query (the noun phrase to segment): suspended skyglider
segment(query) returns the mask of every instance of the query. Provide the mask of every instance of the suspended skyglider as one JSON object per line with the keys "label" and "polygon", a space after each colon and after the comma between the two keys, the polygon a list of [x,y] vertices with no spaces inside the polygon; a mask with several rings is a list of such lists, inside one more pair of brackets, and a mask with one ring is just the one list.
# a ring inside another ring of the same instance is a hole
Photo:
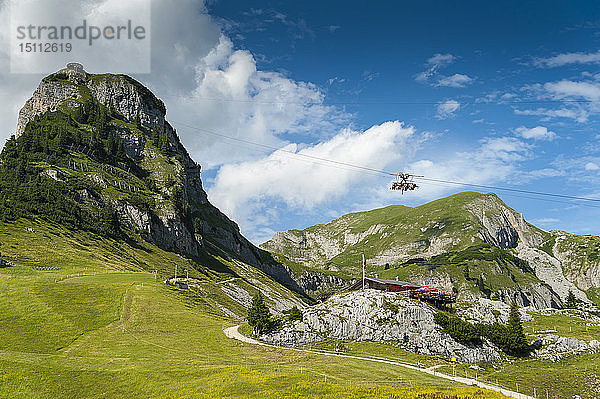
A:
{"label": "suspended skyglider", "polygon": [[395,175],[396,176],[396,180],[392,182],[390,190],[400,190],[402,194],[406,191],[410,191],[414,190],[419,187],[413,180],[414,177],[423,177],[421,176],[417,176],[410,174],[400,173]]}

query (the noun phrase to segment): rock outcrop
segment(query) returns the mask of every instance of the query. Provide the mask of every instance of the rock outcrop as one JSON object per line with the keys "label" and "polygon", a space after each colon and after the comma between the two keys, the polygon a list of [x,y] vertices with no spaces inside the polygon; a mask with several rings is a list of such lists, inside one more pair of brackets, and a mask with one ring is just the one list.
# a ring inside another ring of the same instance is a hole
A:
{"label": "rock outcrop", "polygon": [[543,335],[539,341],[542,346],[541,348],[535,351],[534,355],[539,358],[555,362],[569,356],[585,353],[596,353],[600,351],[600,342],[597,340],[592,340],[588,342],[572,337],[559,336],[555,334],[550,334],[546,335]]}
{"label": "rock outcrop", "polygon": [[480,346],[467,346],[455,341],[435,324],[433,317],[434,309],[419,301],[406,298],[397,294],[371,290],[367,290],[335,295],[323,303],[304,310],[303,320],[285,324],[282,328],[260,338],[266,342],[290,345],[317,342],[327,339],[363,341],[388,341],[425,354],[455,357],[461,362],[468,363],[497,360],[501,358],[500,352],[493,346],[485,342]]}
{"label": "rock outcrop", "polygon": [[525,245],[520,244],[517,248],[517,253],[520,258],[527,261],[533,268],[537,277],[551,287],[553,291],[559,295],[564,300],[567,296],[569,291],[572,291],[577,298],[585,302],[589,302],[586,294],[580,290],[571,282],[567,279],[563,273],[563,269],[560,261],[539,249]]}
{"label": "rock outcrop", "polygon": [[495,195],[482,195],[468,202],[462,207],[475,217],[479,226],[479,236],[484,242],[503,249],[514,248],[520,243],[526,246],[533,247],[540,245],[543,240],[543,235],[524,220],[523,216],[507,206]]}
{"label": "rock outcrop", "polygon": [[[476,298],[471,303],[458,305],[455,313],[465,320],[474,323],[487,323],[489,324],[497,322],[503,324],[507,324],[509,320],[509,316],[511,307],[503,301],[490,300],[485,298]],[[519,310],[521,322],[527,322],[533,320],[533,318],[528,311],[533,309],[525,307],[520,307]]]}
{"label": "rock outcrop", "polygon": [[[33,95],[19,112],[16,133],[18,138],[23,132],[27,123],[34,119],[38,115],[48,112],[56,111],[63,102],[68,99],[78,99],[79,93],[76,85],[66,84],[61,84],[48,80],[43,80],[35,91]],[[77,76],[73,70],[69,72],[69,77],[76,80]]]}
{"label": "rock outcrop", "polygon": [[555,243],[552,249],[553,256],[560,262],[565,277],[579,288],[583,290],[587,290],[593,288],[600,288],[600,237],[587,235],[575,235],[560,231],[553,231],[551,232],[555,239]]}
{"label": "rock outcrop", "polygon": [[310,271],[306,271],[298,275],[293,275],[292,273],[294,279],[302,289],[305,292],[310,295],[326,294],[326,293],[341,289],[354,282],[354,280],[349,281],[333,275]]}

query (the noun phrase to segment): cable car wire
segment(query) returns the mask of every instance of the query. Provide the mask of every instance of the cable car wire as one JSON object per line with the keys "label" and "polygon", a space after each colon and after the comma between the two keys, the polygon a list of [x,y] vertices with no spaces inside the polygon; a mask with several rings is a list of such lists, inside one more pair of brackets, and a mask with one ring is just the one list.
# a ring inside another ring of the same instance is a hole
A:
{"label": "cable car wire", "polygon": [[[207,129],[195,126],[178,121],[171,121],[177,124],[185,127],[203,132],[214,136],[276,151],[282,153],[292,154],[294,156],[300,157],[314,161],[324,162],[332,166],[341,166],[355,169],[359,171],[382,174],[388,176],[396,176],[399,174],[383,170],[320,157],[301,153],[243,139],[230,136]],[[451,184],[449,185],[476,187],[499,191],[503,191],[549,197],[553,197],[573,200],[578,201],[600,202],[600,199],[543,192],[496,186],[446,180],[423,177],[424,176],[415,176],[415,180],[421,180],[436,183]],[[565,203],[579,205],[580,203],[561,201]]]}
{"label": "cable car wire", "polygon": [[190,125],[180,122],[174,121],[174,122],[186,127],[204,132],[209,134],[227,139],[249,144],[280,152],[288,153],[297,156],[309,159],[321,161],[333,164],[362,170],[372,172],[394,176],[397,174],[373,168],[352,164],[345,162],[333,160],[301,153],[276,147],[247,140],[224,135],[223,134],[206,129]]}
{"label": "cable car wire", "polygon": [[[360,101],[353,100],[349,101],[294,101],[274,100],[270,101],[249,99],[234,99],[203,97],[192,97],[185,100],[198,101],[217,102],[234,103],[257,104],[262,104],[283,105],[287,104],[294,105],[303,105],[307,106],[318,105],[326,106],[331,105],[428,105],[438,105],[445,104],[448,100],[431,101],[401,100],[382,100]],[[473,100],[469,101],[453,100],[463,105],[517,105],[521,104],[525,105],[565,103],[582,104],[600,103],[600,100],[574,99],[551,99],[541,100],[505,100],[487,101]],[[169,98],[181,98],[181,96],[175,95],[161,95],[161,97]]]}
{"label": "cable car wire", "polygon": [[600,202],[600,199],[589,198],[585,197],[573,196],[559,194],[540,192],[534,191],[500,187],[494,186],[485,185],[460,182],[456,182],[437,179],[428,178],[424,177],[415,177],[415,179],[420,179],[420,180],[436,182],[458,185],[462,185],[467,186],[483,188],[489,189],[515,192],[529,194],[544,196],[549,196],[577,200],[585,201]]}
{"label": "cable car wire", "polygon": [[[526,199],[540,201],[558,203],[571,205],[577,207],[582,206],[600,209],[600,206],[592,203],[580,202],[573,202],[564,200],[560,200],[544,197],[535,197],[517,194],[512,192],[508,192],[503,194],[503,196],[513,197]],[[429,184],[442,187],[447,187],[450,186],[446,183],[440,183],[431,182],[427,183]]]}

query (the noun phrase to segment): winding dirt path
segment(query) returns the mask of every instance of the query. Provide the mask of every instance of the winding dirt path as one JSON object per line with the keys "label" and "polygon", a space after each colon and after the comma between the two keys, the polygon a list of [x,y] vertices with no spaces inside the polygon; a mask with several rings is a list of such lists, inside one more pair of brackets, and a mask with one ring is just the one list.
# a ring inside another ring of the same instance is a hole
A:
{"label": "winding dirt path", "polygon": [[343,357],[348,358],[367,361],[382,363],[399,366],[429,374],[434,376],[469,385],[475,385],[481,388],[498,392],[508,397],[516,399],[535,399],[534,397],[508,390],[504,388],[473,379],[456,376],[452,376],[435,371],[435,367],[425,368],[420,368],[409,364],[382,358],[374,358],[357,356],[338,353],[332,353],[314,350],[293,348],[289,347],[281,347],[261,342],[245,336],[238,331],[240,325],[237,325],[223,329],[224,334],[229,338],[238,340],[246,343],[270,347],[297,351],[329,356]]}

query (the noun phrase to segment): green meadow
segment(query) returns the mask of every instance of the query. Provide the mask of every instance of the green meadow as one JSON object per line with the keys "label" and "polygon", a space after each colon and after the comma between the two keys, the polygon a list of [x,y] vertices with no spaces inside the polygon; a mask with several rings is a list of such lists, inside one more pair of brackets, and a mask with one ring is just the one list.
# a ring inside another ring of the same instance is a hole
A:
{"label": "green meadow", "polygon": [[[223,328],[240,323],[237,319],[227,318],[213,303],[224,300],[218,282],[237,277],[236,273],[224,267],[217,271],[163,251],[146,243],[121,243],[32,221],[1,225],[0,234],[2,256],[14,262],[14,266],[0,269],[0,396],[10,398],[66,397],[73,398],[114,397],[142,398],[153,397],[175,398],[200,397],[319,397],[342,398],[384,397],[403,398],[495,398],[501,395],[471,387],[465,387],[412,370],[364,361],[331,357],[282,349],[259,347],[228,339],[222,333]],[[203,283],[201,292],[179,290],[165,284],[150,271],[156,270],[166,276],[174,263],[199,268],[189,273]],[[60,270],[37,270],[32,267],[60,267]]]}

